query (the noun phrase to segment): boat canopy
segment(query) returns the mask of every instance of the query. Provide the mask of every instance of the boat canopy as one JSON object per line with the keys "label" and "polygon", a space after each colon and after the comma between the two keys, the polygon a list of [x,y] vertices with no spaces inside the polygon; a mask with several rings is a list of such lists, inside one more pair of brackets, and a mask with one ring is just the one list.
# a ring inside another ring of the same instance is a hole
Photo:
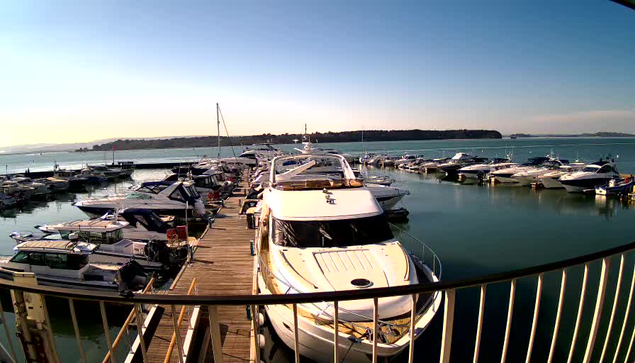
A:
{"label": "boat canopy", "polygon": [[280,191],[275,189],[266,194],[267,203],[271,209],[274,218],[287,221],[305,221],[351,219],[381,215],[383,211],[369,190],[362,188],[351,188],[348,189]]}

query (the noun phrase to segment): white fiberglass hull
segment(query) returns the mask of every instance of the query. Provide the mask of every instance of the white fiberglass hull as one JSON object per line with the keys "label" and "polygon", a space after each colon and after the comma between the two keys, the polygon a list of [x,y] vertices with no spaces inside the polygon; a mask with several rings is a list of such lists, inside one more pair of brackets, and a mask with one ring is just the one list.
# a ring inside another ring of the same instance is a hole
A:
{"label": "white fiberglass hull", "polygon": [[[298,313],[298,345],[300,354],[317,362],[333,362],[334,338],[333,328],[330,324],[318,325],[311,319],[307,319]],[[338,333],[338,355],[343,362],[372,362],[373,345],[371,339],[352,340],[356,339],[348,334],[342,332]],[[278,336],[291,349],[295,348],[293,311],[288,305],[266,305],[265,308],[269,319]],[[442,299],[442,294],[438,292],[433,295],[432,303],[415,324],[415,340],[423,333],[440,307]],[[377,357],[391,357],[403,351],[410,343],[409,335],[408,334],[391,344],[377,342]],[[259,276],[259,285],[262,289],[261,294],[271,294],[260,274]],[[438,279],[426,268],[436,283]]]}
{"label": "white fiberglass hull", "polygon": [[544,188],[551,189],[557,189],[564,188],[564,185],[558,180],[560,176],[556,177],[544,177],[544,176],[540,178],[541,184],[542,184]]}

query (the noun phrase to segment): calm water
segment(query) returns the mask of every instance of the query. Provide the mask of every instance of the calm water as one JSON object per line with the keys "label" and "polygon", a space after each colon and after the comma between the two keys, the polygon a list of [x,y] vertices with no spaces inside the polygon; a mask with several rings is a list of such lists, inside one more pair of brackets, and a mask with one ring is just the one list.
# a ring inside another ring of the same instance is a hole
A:
{"label": "calm water", "polygon": [[[436,178],[394,170],[385,172],[397,179],[395,185],[409,190],[411,194],[402,202],[410,212],[410,222],[401,226],[423,240],[439,255],[443,264],[443,279],[457,279],[510,270],[564,259],[630,242],[635,236],[635,210],[629,205],[592,196],[569,194],[562,190],[534,190],[518,187],[465,185],[440,181]],[[523,161],[528,157],[547,154],[552,150],[563,159],[593,161],[610,153],[618,159],[618,169],[625,174],[635,172],[635,139],[608,139],[602,138],[546,139],[381,142],[327,145],[345,152],[360,152],[364,150],[397,154],[408,152],[433,157],[450,156],[458,150],[493,157],[512,152],[516,161]],[[3,212],[0,224],[0,254],[10,254],[13,244],[7,235],[14,230],[32,230],[35,224],[84,218],[83,214],[71,205],[73,201],[89,196],[85,193],[61,196],[47,203],[32,204],[23,211]],[[485,334],[483,338],[482,361],[498,360],[502,347],[502,335],[491,333],[494,327],[503,334],[509,290],[507,286],[489,286],[486,310]],[[453,359],[458,362],[471,359],[478,305],[478,291],[463,291],[458,294]],[[0,156],[0,164],[8,165],[8,170],[50,170],[55,161],[64,167],[75,167],[85,163],[104,162],[104,152]],[[510,361],[524,360],[533,304],[536,282],[532,279],[519,281],[515,308]],[[560,275],[548,274],[545,283],[535,355],[536,360],[544,358],[548,351],[558,296]],[[149,162],[194,160],[204,155],[216,155],[216,149],[183,149],[170,150],[117,151],[117,159]],[[581,271],[573,270],[566,286],[568,307],[563,316],[556,361],[566,359],[580,286]],[[441,313],[418,342],[417,359],[436,359],[442,318]],[[107,351],[99,322],[87,319],[81,331],[87,335],[86,347],[94,357],[101,357]],[[78,356],[74,344],[72,328],[61,323],[60,318],[54,328],[58,342],[64,345],[63,361],[76,361]],[[162,177],[166,171],[135,171],[134,180],[91,191],[97,195],[123,191],[134,182]],[[590,314],[595,297],[593,287],[596,282],[590,281],[585,314]],[[274,358],[284,361],[287,349],[274,350]],[[624,280],[630,282],[633,262],[629,259]],[[610,286],[604,308],[609,309],[614,293]],[[588,327],[583,328],[578,343],[580,351],[588,331]],[[223,156],[233,155],[230,148],[222,148]],[[125,318],[126,312],[113,312],[113,320],[120,315]],[[620,327],[622,318],[619,314],[614,326]],[[284,145],[284,150],[291,151],[294,145]],[[622,295],[626,295],[628,286],[624,283]],[[593,265],[592,273],[598,271],[598,266]]]}

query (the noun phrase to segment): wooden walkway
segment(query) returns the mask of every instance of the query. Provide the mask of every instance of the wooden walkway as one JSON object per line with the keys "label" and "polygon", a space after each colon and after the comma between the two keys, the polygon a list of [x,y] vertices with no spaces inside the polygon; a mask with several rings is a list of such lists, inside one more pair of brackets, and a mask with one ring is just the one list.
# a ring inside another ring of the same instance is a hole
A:
{"label": "wooden walkway", "polygon": [[[175,294],[186,294],[195,277],[198,295],[251,295],[253,290],[253,270],[254,258],[251,254],[250,242],[254,237],[254,231],[247,228],[246,217],[238,215],[240,201],[245,196],[232,196],[225,201],[225,205],[217,215],[212,227],[207,229],[196,248],[192,262],[182,270],[180,278],[168,293]],[[220,319],[223,362],[251,362],[252,356],[251,322],[247,317],[246,306],[218,306],[218,315]],[[164,306],[165,311],[147,349],[148,362],[164,362],[174,330],[174,324],[170,306]],[[191,350],[192,356],[197,361],[213,362],[212,351],[209,338],[207,309],[203,308],[197,331],[198,339],[194,339],[194,346]],[[188,308],[181,326],[181,337],[184,342],[193,308]],[[181,362],[178,358],[179,350],[174,346],[169,362]],[[181,306],[176,306],[176,315],[180,314]],[[206,357],[199,357],[202,353]],[[188,355],[188,362],[192,360]]]}

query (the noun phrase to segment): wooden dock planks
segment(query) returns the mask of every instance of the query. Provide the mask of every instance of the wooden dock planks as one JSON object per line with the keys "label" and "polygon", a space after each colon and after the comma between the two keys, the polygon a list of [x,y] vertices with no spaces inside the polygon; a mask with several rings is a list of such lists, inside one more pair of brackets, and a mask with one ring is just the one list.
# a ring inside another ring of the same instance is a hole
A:
{"label": "wooden dock planks", "polygon": [[[186,294],[191,282],[195,278],[199,295],[251,295],[253,291],[253,257],[251,253],[250,242],[254,237],[253,230],[248,229],[245,217],[239,215],[239,200],[245,198],[233,196],[227,199],[212,226],[202,236],[195,251],[192,263],[185,267],[179,280],[169,293],[174,294]],[[247,316],[246,306],[218,306],[218,314],[221,326],[221,334],[223,357],[223,362],[249,362],[252,341],[251,336],[251,323]],[[153,362],[164,362],[173,331],[173,324],[170,306],[165,306],[166,312],[162,318],[148,348],[148,361]],[[203,333],[208,329],[207,308],[202,308],[203,314],[200,320],[198,329]],[[193,307],[189,308],[181,326],[181,335],[184,340]],[[175,346],[170,358],[169,362],[180,362],[178,358],[178,350]],[[211,347],[207,347],[206,363],[213,361]],[[203,344],[192,348],[198,353],[205,351]],[[176,307],[177,316],[181,307]],[[201,343],[208,345],[209,341]]]}

